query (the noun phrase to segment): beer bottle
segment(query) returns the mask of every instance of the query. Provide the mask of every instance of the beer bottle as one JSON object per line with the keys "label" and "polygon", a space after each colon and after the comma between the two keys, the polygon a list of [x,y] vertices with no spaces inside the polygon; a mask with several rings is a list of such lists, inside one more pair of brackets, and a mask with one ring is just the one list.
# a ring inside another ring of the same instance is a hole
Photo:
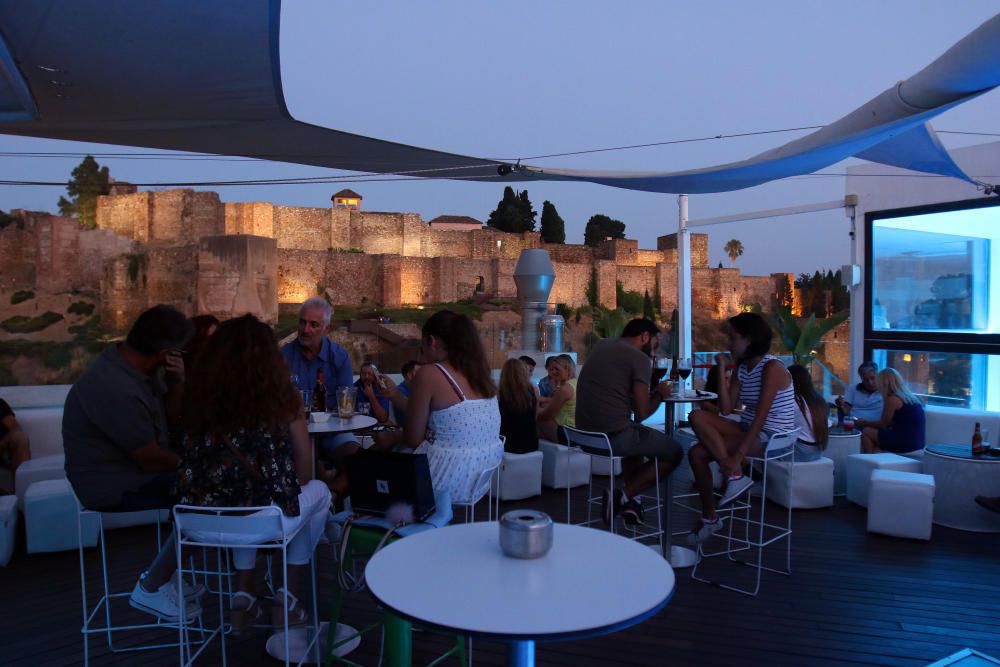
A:
{"label": "beer bottle", "polygon": [[972,455],[978,456],[986,453],[984,448],[979,421],[975,423],[974,432],[972,438]]}
{"label": "beer bottle", "polygon": [[673,354],[672,359],[671,368],[669,376],[669,380],[675,388],[678,385],[679,381],[678,356],[674,355]]}
{"label": "beer bottle", "polygon": [[318,369],[316,381],[313,391],[313,403],[312,410],[315,412],[327,412],[327,393],[324,380],[324,374],[322,369]]}

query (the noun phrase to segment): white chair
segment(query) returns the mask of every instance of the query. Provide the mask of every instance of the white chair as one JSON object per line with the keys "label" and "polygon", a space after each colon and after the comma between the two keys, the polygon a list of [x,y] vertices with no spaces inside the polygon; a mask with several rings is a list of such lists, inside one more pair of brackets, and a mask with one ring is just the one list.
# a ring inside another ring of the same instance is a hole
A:
{"label": "white chair", "polygon": [[[81,582],[82,620],[81,633],[84,639],[84,665],[89,665],[89,637],[93,634],[105,634],[109,650],[115,653],[167,648],[178,646],[178,641],[155,641],[151,643],[137,645],[132,641],[116,644],[115,637],[126,633],[134,639],[136,631],[147,631],[154,628],[171,630],[177,628],[178,624],[159,620],[142,623],[114,623],[112,619],[112,602],[123,599],[126,603],[132,591],[112,592],[110,588],[104,513],[85,509],[73,493],[72,497],[77,506],[77,523],[76,534]],[[88,599],[84,547],[95,545],[90,536],[95,532],[101,560],[102,596],[91,606]],[[62,482],[69,484],[67,480],[51,480],[32,484],[32,490],[37,486]],[[161,544],[160,524],[157,519],[156,540],[157,551]],[[159,518],[160,510],[149,510],[149,515]],[[103,614],[103,625],[99,620]]]}
{"label": "white chair", "polygon": [[[767,523],[765,516],[769,464],[780,461],[791,462],[799,429],[791,431],[773,434],[765,446],[763,456],[745,458],[761,475],[761,495],[755,508],[753,496],[748,496],[746,501],[735,500],[729,507],[719,509],[718,513],[725,516],[728,523],[725,534],[718,533],[712,538],[725,541],[725,547],[717,551],[707,552],[704,544],[698,546],[699,559],[692,571],[692,579],[756,597],[759,590],[762,570],[787,575],[791,573],[791,559],[790,555],[792,534],[791,503],[784,510],[785,524]],[[706,565],[706,559],[724,555],[731,561],[755,568],[752,587],[719,582],[699,574],[699,568]],[[763,549],[785,539],[785,568],[772,568],[763,565]],[[744,551],[756,551],[753,561],[737,560],[736,554]],[[786,479],[789,497],[791,495],[792,469],[790,465]],[[742,527],[741,536],[734,535],[734,523]]]}
{"label": "white chair", "polygon": [[[609,438],[605,433],[584,431],[564,426],[569,446],[576,447],[591,457],[592,466],[599,462],[608,470],[619,469],[623,458],[614,454]],[[655,512],[657,518],[655,530],[644,530],[632,527],[628,529],[630,539],[641,540],[657,538],[662,552],[664,535],[662,519],[662,504],[660,492],[659,466],[654,466],[656,471],[655,484],[655,506],[643,508]],[[595,496],[593,492],[593,470],[588,488],[588,520],[580,525],[591,525],[604,519],[592,519],[592,509],[595,504],[601,507],[602,495]],[[616,523],[617,516],[614,510],[615,503],[612,501],[610,531],[617,534]],[[609,479],[610,491],[612,499],[616,498],[615,487],[615,476],[611,475]],[[570,500],[569,489],[567,489],[567,523],[570,523]],[[642,502],[642,495],[636,498]]]}
{"label": "white chair", "polygon": [[767,488],[767,498],[779,505],[796,509],[810,509],[831,507],[833,503],[835,478],[835,465],[832,459],[821,457],[812,461],[772,461],[771,466],[772,483]]}
{"label": "white chair", "polygon": [[[241,547],[281,551],[282,582],[288,582],[287,547],[293,538],[309,526],[309,520],[300,521],[293,530],[286,532],[282,520],[281,509],[275,506],[218,508],[184,505],[178,505],[173,508],[174,523],[177,536],[176,553],[179,573],[183,574],[182,549],[186,546],[215,548],[218,567],[218,590],[224,590],[223,577],[228,577],[228,568],[223,568],[223,561],[228,562],[228,548]],[[177,626],[180,637],[180,665],[191,665],[216,636],[220,639],[222,666],[227,664],[225,639],[226,621],[225,595],[218,595],[219,625],[203,638],[199,649],[192,654],[187,620],[183,616]],[[301,650],[304,658],[312,651],[314,664],[320,661],[315,563],[314,558],[310,562],[310,575],[312,610],[310,621],[312,627],[311,638]],[[284,595],[285,619],[283,650],[285,666],[291,664],[290,646],[293,640],[289,635],[288,616],[289,595]]]}
{"label": "white chair", "polygon": [[493,479],[495,483],[492,492],[502,501],[524,499],[540,495],[542,490],[543,454],[539,451],[522,453],[504,452],[501,465],[500,474]]}
{"label": "white chair", "polygon": [[569,448],[564,445],[539,438],[539,450],[543,456],[542,484],[550,488],[557,489],[586,485],[590,479],[591,462],[590,457],[574,448]]}
{"label": "white chair", "polygon": [[863,507],[868,507],[869,491],[872,474],[875,470],[892,470],[918,473],[922,472],[922,461],[886,452],[872,454],[852,454],[847,457],[847,487],[846,494],[848,500]]}
{"label": "white chair", "polygon": [[868,532],[880,533],[892,536],[924,540],[929,540],[931,536],[934,509],[935,479],[932,475],[894,470],[877,469],[871,472],[867,528]]}
{"label": "white chair", "polygon": [[474,491],[470,499],[465,501],[453,501],[451,505],[465,508],[465,522],[475,521],[475,505],[484,497],[488,497],[488,521],[499,517],[499,494],[493,494],[493,488],[499,488],[502,483],[500,472],[502,460],[482,471],[474,487]]}

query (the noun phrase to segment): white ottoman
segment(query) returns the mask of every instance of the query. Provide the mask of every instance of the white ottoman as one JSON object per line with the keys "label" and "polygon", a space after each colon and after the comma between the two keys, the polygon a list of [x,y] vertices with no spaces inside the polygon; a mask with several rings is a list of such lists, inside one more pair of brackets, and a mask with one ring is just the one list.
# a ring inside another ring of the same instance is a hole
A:
{"label": "white ottoman", "polygon": [[65,457],[62,453],[34,458],[24,462],[17,470],[15,481],[15,489],[18,499],[18,506],[23,509],[24,503],[24,497],[27,490],[33,484],[40,481],[65,478]]}
{"label": "white ottoman", "polygon": [[[32,484],[25,493],[24,502],[26,545],[28,553],[60,551],[78,548],[77,515],[78,511],[76,500],[68,480],[64,478],[55,480],[45,480]],[[82,531],[84,546],[93,546],[97,544],[98,526],[96,515],[89,514],[84,516]]]}
{"label": "white ottoman", "polygon": [[[768,498],[781,506],[796,509],[808,509],[828,507],[833,505],[835,463],[830,458],[822,457],[814,461],[802,462],[773,461],[768,463],[768,477],[766,493]],[[789,486],[789,475],[791,475],[791,483]]]}
{"label": "white ottoman", "polygon": [[892,470],[917,473],[921,472],[922,466],[920,461],[889,453],[877,454],[855,454],[847,456],[847,499],[863,507],[868,507],[869,488],[872,472],[876,470]]}
{"label": "white ottoman", "polygon": [[[540,450],[521,454],[504,452],[501,467],[499,496],[501,500],[517,500],[541,495],[543,463],[544,458]],[[494,478],[494,493],[496,493],[495,482]]]}
{"label": "white ottoman", "polygon": [[18,516],[17,497],[13,495],[0,496],[0,566],[6,566],[12,557],[16,540]]}
{"label": "white ottoman", "polygon": [[557,489],[567,488],[567,482],[570,488],[587,484],[590,479],[591,468],[590,457],[578,450],[571,450],[567,456],[567,446],[540,439],[539,444],[539,451],[543,454],[542,483],[547,487]]}
{"label": "white ottoman", "polygon": [[867,531],[899,537],[927,540],[931,537],[934,504],[935,482],[932,475],[883,469],[877,469],[871,472],[869,499]]}

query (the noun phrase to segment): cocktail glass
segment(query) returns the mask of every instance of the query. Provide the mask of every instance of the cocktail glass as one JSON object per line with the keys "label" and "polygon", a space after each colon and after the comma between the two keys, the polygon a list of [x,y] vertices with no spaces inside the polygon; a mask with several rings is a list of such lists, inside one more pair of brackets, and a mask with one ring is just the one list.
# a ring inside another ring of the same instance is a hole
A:
{"label": "cocktail glass", "polygon": [[352,418],[355,412],[356,398],[356,387],[338,387],[336,392],[337,398],[338,414],[341,419],[346,421]]}

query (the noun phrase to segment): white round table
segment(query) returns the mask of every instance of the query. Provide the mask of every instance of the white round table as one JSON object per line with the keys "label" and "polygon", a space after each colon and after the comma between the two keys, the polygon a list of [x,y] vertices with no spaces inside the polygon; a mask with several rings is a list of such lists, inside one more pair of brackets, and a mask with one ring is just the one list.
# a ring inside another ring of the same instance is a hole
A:
{"label": "white round table", "polygon": [[860,453],[861,434],[859,428],[848,432],[838,425],[829,429],[827,446],[823,452],[823,456],[831,459],[834,463],[834,495],[842,496],[846,494],[847,477],[846,473],[847,459],[848,455]]}
{"label": "white round table", "polygon": [[970,445],[936,444],[926,446],[923,461],[923,473],[934,475],[935,491],[933,520],[935,524],[961,530],[980,532],[1000,532],[1000,516],[981,507],[974,501],[975,495],[1000,496],[1000,457],[992,455],[973,457]]}
{"label": "white round table", "polygon": [[308,426],[309,433],[313,435],[332,434],[358,431],[371,427],[377,424],[377,419],[367,415],[354,414],[350,419],[345,420],[340,418],[334,414],[332,414],[327,422],[315,422],[309,421]]}
{"label": "white round table", "polygon": [[507,642],[507,665],[534,665],[534,641],[563,641],[611,633],[632,626],[658,613],[672,597],[675,582],[673,570],[662,557],[641,544],[602,530],[555,523],[552,548],[543,558],[524,560],[507,557],[500,549],[498,522],[479,522],[445,527],[413,535],[384,547],[369,561],[365,574],[369,590],[378,603],[402,618],[449,632]]}

